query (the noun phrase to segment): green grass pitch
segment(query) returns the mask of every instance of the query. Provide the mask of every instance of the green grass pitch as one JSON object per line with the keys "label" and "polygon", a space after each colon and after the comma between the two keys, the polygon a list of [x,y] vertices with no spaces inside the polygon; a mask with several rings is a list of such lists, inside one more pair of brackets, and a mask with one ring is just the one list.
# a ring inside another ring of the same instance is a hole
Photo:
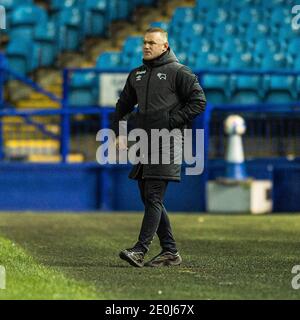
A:
{"label": "green grass pitch", "polygon": [[[0,265],[4,266],[6,271],[6,289],[0,289],[0,299],[192,299],[300,299],[300,290],[292,289],[291,282],[294,275],[290,272],[294,265],[300,265],[299,247],[300,214],[255,216],[247,215],[170,214],[170,218],[183,260],[181,267],[147,268],[134,268],[118,258],[119,251],[134,244],[139,230],[142,214],[61,214],[1,213],[0,218]],[[147,259],[159,252],[158,238],[155,238]]]}

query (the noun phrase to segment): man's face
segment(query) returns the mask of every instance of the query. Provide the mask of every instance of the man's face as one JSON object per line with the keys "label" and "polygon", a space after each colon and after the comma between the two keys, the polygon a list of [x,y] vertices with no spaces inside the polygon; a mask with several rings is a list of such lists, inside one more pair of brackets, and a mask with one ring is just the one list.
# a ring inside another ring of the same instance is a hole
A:
{"label": "man's face", "polygon": [[146,33],[144,37],[143,54],[144,61],[145,60],[151,60],[156,58],[159,56],[168,49],[168,43],[160,32],[153,32],[149,33]]}

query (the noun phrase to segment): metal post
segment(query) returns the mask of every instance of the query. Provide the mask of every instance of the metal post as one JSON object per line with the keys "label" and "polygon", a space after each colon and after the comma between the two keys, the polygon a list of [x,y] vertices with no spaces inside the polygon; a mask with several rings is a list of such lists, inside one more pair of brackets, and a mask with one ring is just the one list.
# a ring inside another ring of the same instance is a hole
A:
{"label": "metal post", "polygon": [[68,113],[69,106],[68,103],[68,89],[69,73],[68,69],[64,69],[63,72],[63,97],[61,107],[61,159],[62,163],[66,163],[67,162],[67,158],[69,151],[70,129],[70,116]]}

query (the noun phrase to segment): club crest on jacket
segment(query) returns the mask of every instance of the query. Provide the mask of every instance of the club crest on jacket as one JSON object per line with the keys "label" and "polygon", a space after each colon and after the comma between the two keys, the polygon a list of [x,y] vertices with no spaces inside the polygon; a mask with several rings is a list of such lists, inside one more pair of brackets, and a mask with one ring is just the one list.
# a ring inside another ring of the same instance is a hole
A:
{"label": "club crest on jacket", "polygon": [[167,75],[163,73],[158,73],[157,75],[160,80],[166,80],[167,79]]}

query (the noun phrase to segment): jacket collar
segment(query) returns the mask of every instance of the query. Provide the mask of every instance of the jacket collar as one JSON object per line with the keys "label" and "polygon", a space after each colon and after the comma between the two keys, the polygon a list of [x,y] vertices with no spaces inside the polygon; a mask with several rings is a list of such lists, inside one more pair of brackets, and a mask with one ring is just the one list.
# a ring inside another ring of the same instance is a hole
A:
{"label": "jacket collar", "polygon": [[150,60],[147,60],[143,59],[143,64],[151,68],[157,67],[163,65],[174,62],[178,62],[178,60],[173,51],[169,48],[167,50],[158,57],[154,59]]}

